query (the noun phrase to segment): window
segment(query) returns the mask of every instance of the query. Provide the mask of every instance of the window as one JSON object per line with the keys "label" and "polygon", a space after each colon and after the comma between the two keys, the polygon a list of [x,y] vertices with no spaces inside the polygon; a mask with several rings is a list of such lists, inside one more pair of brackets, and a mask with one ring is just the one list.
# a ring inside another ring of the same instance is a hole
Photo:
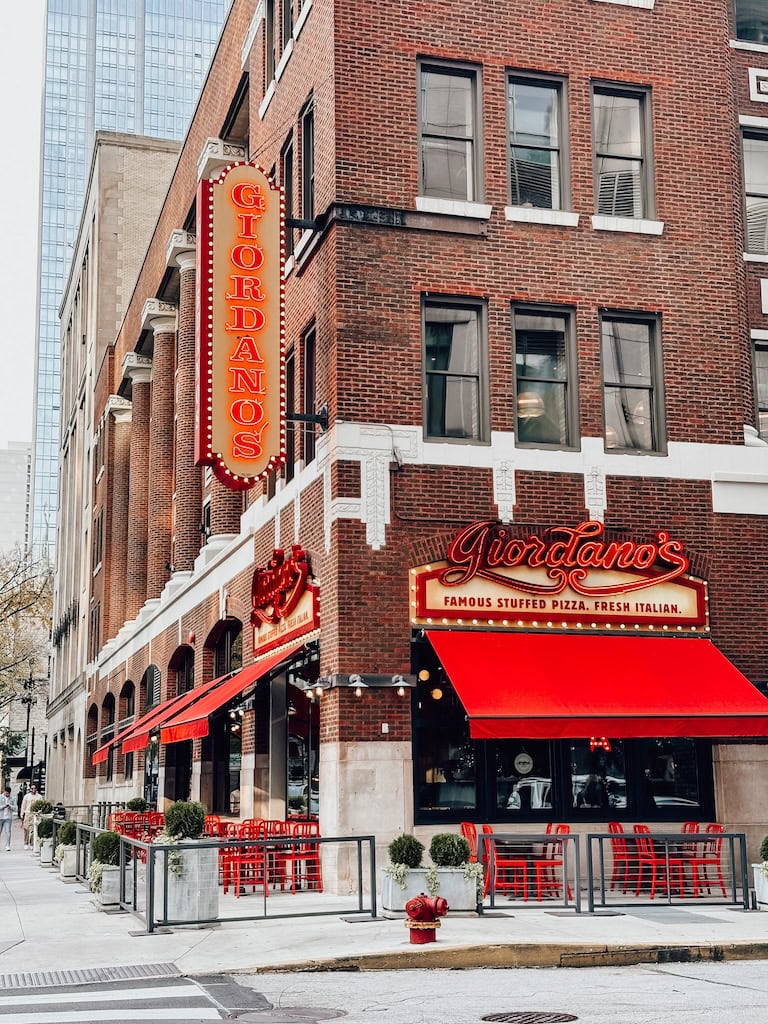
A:
{"label": "window", "polygon": [[[303,404],[304,412],[311,415],[316,413],[316,329],[314,325],[304,334],[303,341],[304,363],[304,399]],[[303,440],[303,455],[305,466],[314,460],[316,451],[316,425],[308,422],[304,425]]]}
{"label": "window", "polygon": [[519,76],[511,76],[508,81],[508,111],[510,158],[510,200],[513,205],[558,210],[567,205],[564,200],[561,160],[562,133],[561,120],[561,84],[557,82],[544,82]]}
{"label": "window", "polygon": [[629,218],[644,218],[652,215],[650,168],[648,158],[647,122],[646,109],[649,97],[647,92],[606,87],[595,87],[593,93],[596,189],[597,193],[596,208],[598,214]]}
{"label": "window", "polygon": [[296,431],[298,427],[298,423],[290,418],[295,411],[295,395],[296,377],[295,354],[293,349],[286,355],[286,416],[287,420],[286,427],[286,453],[284,471],[284,477],[287,482],[293,479],[295,472],[296,448]]}
{"label": "window", "polygon": [[660,389],[658,383],[661,376],[657,336],[657,323],[655,319],[603,315],[601,325],[605,428],[605,449],[641,451],[662,451],[664,442],[661,427]]}
{"label": "window", "polygon": [[576,376],[572,364],[575,359],[571,314],[563,311],[522,307],[515,307],[513,312],[516,377],[516,438],[519,444],[573,446],[576,442],[576,402],[570,383]]}
{"label": "window", "polygon": [[768,136],[761,136],[757,134],[748,133],[743,136],[743,154],[746,221],[746,251],[752,253],[768,253]]}
{"label": "window", "polygon": [[301,113],[301,135],[302,149],[301,186],[302,218],[306,220],[313,220],[315,215],[315,154],[314,131],[314,111],[313,100],[310,100]]}
{"label": "window", "polygon": [[267,86],[275,79],[275,0],[266,0],[265,9],[265,25],[264,34],[265,56],[265,82]]}
{"label": "window", "polygon": [[124,779],[128,780],[133,778],[134,764],[134,759],[133,752],[130,752],[124,755]]}
{"label": "window", "polygon": [[765,4],[759,0],[735,0],[735,17],[736,37],[741,40],[764,44],[768,43],[768,9]]}
{"label": "window", "polygon": [[477,167],[479,155],[476,134],[476,112],[478,108],[477,71],[440,65],[422,64],[420,68],[420,195],[462,201],[473,201],[479,198],[480,190],[478,182]]}
{"label": "window", "polygon": [[290,226],[289,222],[294,216],[293,182],[294,164],[293,135],[291,135],[285,143],[281,151],[280,168],[280,180],[283,188],[284,196],[286,228],[285,233],[285,253],[287,258],[293,254],[294,248],[294,229]]}
{"label": "window", "polygon": [[756,342],[755,347],[754,359],[755,363],[755,387],[758,417],[758,429],[761,439],[768,441],[768,342]]}
{"label": "window", "polygon": [[484,311],[480,305],[424,302],[423,325],[425,373],[425,410],[426,436],[432,438],[450,438],[462,440],[484,440],[487,434],[484,418],[484,383],[481,372],[484,359],[482,336],[484,332]]}
{"label": "window", "polygon": [[93,562],[92,571],[95,573],[101,565],[103,554],[104,522],[104,510],[102,507],[96,515],[94,523],[93,536]]}
{"label": "window", "polygon": [[89,646],[89,661],[94,661],[96,658],[100,649],[100,604],[95,604],[90,613]]}
{"label": "window", "polygon": [[293,13],[292,0],[282,0],[281,12],[282,20],[281,43],[282,51],[284,51],[292,37],[293,21]]}

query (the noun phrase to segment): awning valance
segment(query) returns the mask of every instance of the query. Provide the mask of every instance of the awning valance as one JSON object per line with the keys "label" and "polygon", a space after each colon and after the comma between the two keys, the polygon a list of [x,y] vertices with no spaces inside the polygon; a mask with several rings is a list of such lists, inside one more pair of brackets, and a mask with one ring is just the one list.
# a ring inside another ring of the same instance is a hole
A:
{"label": "awning valance", "polygon": [[92,758],[92,763],[96,765],[107,760],[111,748],[117,749],[119,744],[124,754],[146,746],[150,732],[176,710],[184,706],[192,700],[196,691],[192,690],[168,699],[150,709],[137,721],[128,726],[97,749]]}
{"label": "awning valance", "polygon": [[248,687],[269,673],[282,662],[291,657],[303,644],[298,644],[291,648],[271,655],[252,665],[247,667],[208,692],[200,695],[200,699],[174,714],[170,719],[166,719],[161,731],[160,740],[165,744],[207,736],[209,732],[209,717],[239,695]]}
{"label": "awning valance", "polygon": [[707,638],[473,632],[429,630],[427,635],[467,712],[473,739],[517,738],[662,737],[768,737],[768,701]]}

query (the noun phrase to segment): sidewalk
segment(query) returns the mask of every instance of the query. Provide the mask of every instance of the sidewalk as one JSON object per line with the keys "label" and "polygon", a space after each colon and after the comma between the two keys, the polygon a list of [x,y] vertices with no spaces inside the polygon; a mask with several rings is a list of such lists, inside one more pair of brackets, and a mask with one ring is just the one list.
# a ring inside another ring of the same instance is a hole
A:
{"label": "sidewalk", "polygon": [[[403,921],[365,918],[350,921],[337,916],[224,923],[215,927],[181,928],[147,936],[142,922],[130,914],[98,911],[82,883],[61,883],[57,873],[39,866],[39,859],[18,845],[11,853],[0,851],[0,988],[3,975],[26,971],[68,970],[172,963],[182,974],[245,973],[285,969],[371,970],[416,967],[588,966],[712,959],[768,959],[768,914],[707,906],[699,908],[639,907],[612,917],[540,909],[522,910],[504,903],[482,917],[444,917],[436,944],[412,947]],[[328,910],[339,904],[338,897],[314,894]],[[302,893],[285,900],[303,899]]]}

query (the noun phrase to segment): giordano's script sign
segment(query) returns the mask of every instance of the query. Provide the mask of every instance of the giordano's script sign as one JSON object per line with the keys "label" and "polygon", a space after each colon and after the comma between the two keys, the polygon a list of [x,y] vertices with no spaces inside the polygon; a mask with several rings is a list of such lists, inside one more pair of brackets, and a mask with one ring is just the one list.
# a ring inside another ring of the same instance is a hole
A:
{"label": "giordano's script sign", "polygon": [[522,535],[520,530],[495,522],[477,522],[466,527],[449,543],[444,561],[410,569],[411,621],[415,625],[499,628],[636,629],[654,631],[702,631],[708,629],[707,583],[688,574],[689,562],[682,543],[663,530],[644,542],[605,539],[603,523],[588,520],[574,527],[554,526],[539,534]]}
{"label": "giordano's script sign", "polygon": [[319,629],[319,589],[311,580],[311,571],[308,554],[300,545],[293,545],[289,555],[281,548],[275,549],[267,565],[256,569],[252,580],[251,603],[251,624],[253,628],[253,649],[255,657]]}

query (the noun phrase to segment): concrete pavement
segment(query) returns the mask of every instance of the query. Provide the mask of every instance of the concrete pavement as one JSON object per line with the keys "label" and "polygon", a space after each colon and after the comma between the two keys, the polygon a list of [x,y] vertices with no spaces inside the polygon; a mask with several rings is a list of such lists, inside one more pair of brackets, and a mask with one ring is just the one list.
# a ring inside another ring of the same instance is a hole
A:
{"label": "concrete pavement", "polygon": [[[177,928],[147,936],[142,921],[127,913],[105,913],[94,906],[91,895],[81,883],[65,884],[52,869],[42,868],[36,855],[21,848],[16,830],[14,851],[0,850],[0,976],[21,971],[45,971],[150,964],[172,964],[184,974],[245,973],[281,970],[378,970],[420,967],[586,966],[730,959],[768,959],[768,914],[717,907],[637,907],[612,917],[542,909],[521,909],[505,902],[481,917],[449,915],[443,919],[436,944],[411,947],[408,932],[400,920],[347,917],[355,901],[324,894],[276,894],[268,899],[269,914],[292,913],[301,908],[331,910],[331,916],[230,922],[211,927]],[[226,912],[260,913],[257,896],[234,900],[231,895],[221,899]]]}

